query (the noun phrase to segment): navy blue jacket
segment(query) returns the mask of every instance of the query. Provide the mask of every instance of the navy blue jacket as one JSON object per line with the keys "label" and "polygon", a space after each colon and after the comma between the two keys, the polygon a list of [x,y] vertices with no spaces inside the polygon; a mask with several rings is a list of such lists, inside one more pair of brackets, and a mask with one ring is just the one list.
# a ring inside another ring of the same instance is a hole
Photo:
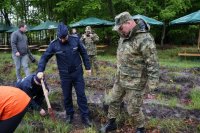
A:
{"label": "navy blue jacket", "polygon": [[34,81],[34,78],[35,74],[33,74],[29,75],[29,76],[22,79],[21,81],[17,82],[16,87],[21,89],[22,90],[32,99],[30,104],[31,108],[36,109],[34,110],[39,110],[41,109],[40,105],[41,105],[44,99],[44,97],[43,90],[41,85],[37,85]]}
{"label": "navy blue jacket", "polygon": [[[60,75],[65,75],[73,72],[76,71],[77,68],[82,67],[82,61],[83,59],[84,65],[86,70],[90,70],[90,66],[89,59],[87,52],[83,44],[78,37],[72,36],[68,36],[68,40],[64,44],[59,41],[61,40],[57,39],[56,39],[49,44],[49,46],[42,56],[39,62],[38,67],[38,72],[43,72],[48,61],[54,54],[56,55],[57,63]],[[81,59],[82,56],[82,60]]]}

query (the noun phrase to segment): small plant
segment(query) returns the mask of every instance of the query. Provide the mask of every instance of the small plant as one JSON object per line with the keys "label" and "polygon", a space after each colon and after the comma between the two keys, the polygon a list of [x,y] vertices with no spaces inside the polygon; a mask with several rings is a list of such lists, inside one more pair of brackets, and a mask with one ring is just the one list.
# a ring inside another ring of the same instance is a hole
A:
{"label": "small plant", "polygon": [[153,129],[157,127],[159,123],[160,120],[156,118],[153,118],[149,120],[147,125],[145,126],[149,129]]}
{"label": "small plant", "polygon": [[61,91],[54,91],[50,93],[49,94],[48,96],[50,101],[54,101],[60,99],[62,96],[63,95]]}
{"label": "small plant", "polygon": [[113,56],[106,54],[108,55],[98,55],[97,58],[99,60],[108,61],[114,63],[116,63],[116,56],[114,55],[115,56],[111,55]]}
{"label": "small plant", "polygon": [[200,89],[195,88],[191,90],[190,94],[191,100],[191,105],[190,103],[187,107],[190,109],[200,109]]}
{"label": "small plant", "polygon": [[24,124],[20,124],[15,131],[15,133],[31,133],[35,132],[35,127],[29,125],[29,123],[22,123]]}
{"label": "small plant", "polygon": [[96,128],[94,127],[88,127],[90,128],[85,128],[83,132],[84,133],[98,133]]}
{"label": "small plant", "polygon": [[178,103],[178,99],[174,97],[174,98],[169,99],[168,103],[170,107],[176,107],[176,106]]}

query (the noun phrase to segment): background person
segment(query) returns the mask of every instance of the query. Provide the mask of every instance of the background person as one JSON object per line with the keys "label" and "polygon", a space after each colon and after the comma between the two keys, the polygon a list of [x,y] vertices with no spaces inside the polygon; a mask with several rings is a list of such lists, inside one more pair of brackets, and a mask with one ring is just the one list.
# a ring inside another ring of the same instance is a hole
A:
{"label": "background person", "polygon": [[149,25],[142,20],[139,20],[137,23],[133,20],[131,15],[127,12],[123,12],[115,17],[115,25],[113,29],[119,33],[120,37],[117,52],[117,71],[115,83],[112,89],[111,94],[110,100],[108,102],[109,106],[108,115],[109,121],[105,126],[101,128],[101,132],[106,132],[114,130],[117,128],[116,123],[116,118],[119,111],[122,100],[126,95],[127,101],[127,109],[128,113],[134,121],[134,126],[137,128],[136,133],[144,133],[145,131],[144,126],[145,122],[145,118],[143,113],[141,109],[143,102],[144,94],[154,89],[158,83],[159,77],[159,67],[157,53],[155,44],[154,39],[149,32]]}
{"label": "background person", "polygon": [[93,76],[94,74],[94,68],[96,71],[97,76],[99,74],[99,70],[97,62],[97,56],[96,58],[97,53],[96,42],[99,41],[99,38],[97,34],[93,32],[91,27],[89,26],[88,25],[85,29],[85,33],[82,35],[81,39],[83,42],[86,48],[87,52],[89,56],[91,66],[92,74]]}
{"label": "background person", "polygon": [[71,35],[76,37],[81,38],[79,33],[78,33],[76,28],[72,28],[71,33]]}
{"label": "background person", "polygon": [[27,27],[24,23],[20,23],[22,24],[19,24],[19,30],[16,31],[11,34],[11,41],[12,53],[12,57],[14,61],[16,69],[16,73],[17,81],[21,80],[22,78],[20,73],[21,69],[21,67],[22,65],[26,76],[30,75],[29,69],[28,66],[29,59],[28,54],[28,40],[26,35],[25,34],[26,30],[27,32]]}
{"label": "background person", "polygon": [[19,89],[14,87],[8,86],[0,86],[0,132],[3,133],[13,133],[21,121],[27,110],[27,107],[30,101],[30,98],[26,93]]}

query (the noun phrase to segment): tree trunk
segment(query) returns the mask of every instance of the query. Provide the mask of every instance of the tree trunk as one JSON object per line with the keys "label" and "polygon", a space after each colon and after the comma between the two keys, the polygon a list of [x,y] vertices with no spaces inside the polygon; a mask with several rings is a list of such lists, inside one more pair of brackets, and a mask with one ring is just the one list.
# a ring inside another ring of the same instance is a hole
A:
{"label": "tree trunk", "polygon": [[147,11],[146,12],[147,7],[146,9],[147,5],[146,7],[147,2],[148,1],[144,0],[144,5],[145,9],[144,14],[145,16]]}
{"label": "tree trunk", "polygon": [[46,6],[47,18],[45,19],[50,20],[51,16],[50,18],[50,3],[49,2],[51,1],[47,0],[46,2]]}
{"label": "tree trunk", "polygon": [[111,17],[114,19],[115,17],[115,13],[112,0],[107,0],[108,4],[108,8],[110,12]]}
{"label": "tree trunk", "polygon": [[4,10],[5,11],[1,10],[1,14],[3,15],[5,22],[6,25],[11,26],[11,22],[9,18],[8,17],[8,13]]}

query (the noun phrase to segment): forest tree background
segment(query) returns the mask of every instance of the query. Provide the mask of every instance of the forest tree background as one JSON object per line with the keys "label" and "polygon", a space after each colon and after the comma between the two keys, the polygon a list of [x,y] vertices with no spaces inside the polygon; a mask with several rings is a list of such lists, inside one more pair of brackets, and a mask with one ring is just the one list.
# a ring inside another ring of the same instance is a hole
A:
{"label": "forest tree background", "polygon": [[[176,44],[197,44],[198,32],[200,26],[198,25],[169,26],[169,22],[175,19],[188,14],[196,11],[200,9],[200,0],[0,0],[0,9],[1,23],[9,25],[17,25],[20,21],[24,21],[26,24],[33,25],[38,25],[43,21],[50,20],[58,22],[63,21],[68,24],[75,22],[88,17],[95,17],[112,21],[114,21],[115,15],[125,11],[131,12],[131,15],[141,14],[158,20],[164,22],[166,27],[166,32],[165,43]],[[152,26],[152,32],[158,44],[161,37],[163,27],[156,27]],[[100,29],[99,34],[103,34]]]}

